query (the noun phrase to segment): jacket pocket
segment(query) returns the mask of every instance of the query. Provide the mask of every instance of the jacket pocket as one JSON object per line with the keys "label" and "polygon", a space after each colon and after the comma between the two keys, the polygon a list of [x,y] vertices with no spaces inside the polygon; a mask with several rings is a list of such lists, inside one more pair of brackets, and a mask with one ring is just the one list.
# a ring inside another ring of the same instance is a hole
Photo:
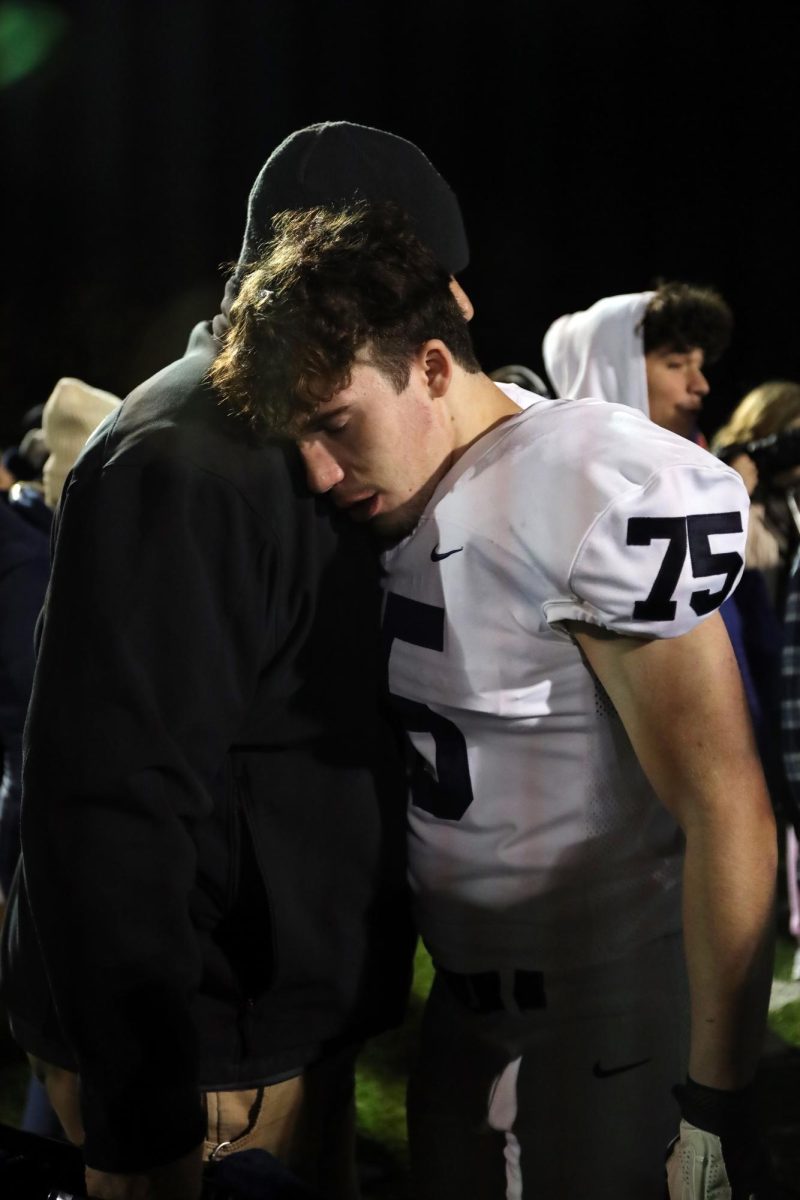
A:
{"label": "jacket pocket", "polygon": [[226,912],[216,931],[215,939],[223,950],[239,983],[244,1000],[251,1004],[270,987],[274,974],[274,943],[271,906],[267,887],[257,859],[248,812],[249,786],[243,764],[237,755],[229,762],[228,809],[230,863]]}

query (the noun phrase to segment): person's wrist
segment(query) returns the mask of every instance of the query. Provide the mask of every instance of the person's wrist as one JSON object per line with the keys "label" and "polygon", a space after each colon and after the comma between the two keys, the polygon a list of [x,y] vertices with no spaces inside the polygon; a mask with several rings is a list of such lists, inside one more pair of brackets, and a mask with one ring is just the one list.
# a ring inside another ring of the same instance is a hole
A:
{"label": "person's wrist", "polygon": [[742,1088],[731,1090],[724,1090],[700,1084],[687,1075],[685,1083],[674,1088],[673,1093],[678,1101],[683,1119],[697,1128],[702,1129],[723,1139],[739,1136],[751,1127],[753,1118],[754,1096],[755,1089],[752,1083]]}

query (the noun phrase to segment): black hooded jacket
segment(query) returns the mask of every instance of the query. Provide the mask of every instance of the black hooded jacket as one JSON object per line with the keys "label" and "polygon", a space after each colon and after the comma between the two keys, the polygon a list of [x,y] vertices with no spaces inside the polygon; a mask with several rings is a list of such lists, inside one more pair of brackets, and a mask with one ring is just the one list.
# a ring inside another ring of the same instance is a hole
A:
{"label": "black hooded jacket", "polygon": [[143,1171],[179,1157],[202,1140],[205,1129],[198,1088],[248,1087],[294,1073],[321,1053],[397,1022],[405,1005],[412,945],[404,877],[404,784],[392,733],[381,717],[377,559],[362,530],[308,493],[296,450],[257,442],[240,420],[225,413],[206,381],[238,282],[280,210],[358,197],[399,202],[449,272],[465,267],[469,251],[456,197],[417,147],[390,134],[341,121],[298,130],[274,151],[252,189],[240,263],[213,324],[197,326],[185,356],[136,390],[94,435],[68,479],[60,507],[26,738],[22,812],[23,865],[5,923],[2,951],[3,992],[16,1038],[30,1053],[79,1072],[87,1164],[106,1171]]}
{"label": "black hooded jacket", "polygon": [[410,950],[403,867],[403,789],[392,736],[379,714],[377,562],[361,531],[308,493],[293,449],[257,443],[238,420],[225,414],[203,377],[218,347],[208,325],[197,327],[186,356],[140,387],[95,436],[70,477],[60,511],[27,732],[22,832],[24,869],[5,929],[2,982],[14,1034],[28,1052],[80,1072],[87,1163],[102,1170],[137,1170],[180,1156],[205,1135],[198,1088],[245,1087],[293,1073],[332,1044],[360,1038],[400,1019],[407,990]]}

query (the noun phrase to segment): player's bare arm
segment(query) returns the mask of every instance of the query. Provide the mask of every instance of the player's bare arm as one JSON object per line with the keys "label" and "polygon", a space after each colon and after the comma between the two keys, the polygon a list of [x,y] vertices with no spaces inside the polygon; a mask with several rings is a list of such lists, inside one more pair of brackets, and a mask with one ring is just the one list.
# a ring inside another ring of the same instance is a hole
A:
{"label": "player's bare arm", "polygon": [[720,1089],[736,1089],[752,1081],[765,1022],[771,972],[776,850],[775,824],[746,709],[738,668],[721,618],[716,614],[692,631],[678,638],[648,641],[611,635],[585,624],[571,623],[570,632],[614,704],[656,794],[679,822],[687,838],[684,877],[684,932],[692,1009],[689,1073],[696,1082]]}

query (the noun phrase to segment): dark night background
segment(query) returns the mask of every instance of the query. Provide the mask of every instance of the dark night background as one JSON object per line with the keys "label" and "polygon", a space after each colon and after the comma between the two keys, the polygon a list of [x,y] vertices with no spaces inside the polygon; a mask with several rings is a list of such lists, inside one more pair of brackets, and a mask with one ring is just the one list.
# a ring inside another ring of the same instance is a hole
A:
{"label": "dark night background", "polygon": [[418,142],[448,179],[462,200],[474,255],[462,281],[476,304],[475,341],[487,370],[514,360],[541,370],[540,340],[551,319],[611,293],[644,289],[659,275],[715,284],[733,305],[737,321],[734,346],[712,374],[713,394],[703,423],[709,433],[747,388],[768,378],[800,377],[800,340],[797,335],[798,189],[795,170],[800,4],[714,2],[689,5],[623,0],[585,2],[493,0],[473,8],[437,0],[384,3],[271,0],[61,0],[21,4],[0,0],[0,87],[4,208],[0,446],[16,440],[19,414],[48,395],[59,375],[73,374],[120,395],[181,352],[192,321],[213,314],[223,287],[220,266],[238,255],[249,185],[270,150],[290,131],[313,121],[344,118],[384,127]]}

